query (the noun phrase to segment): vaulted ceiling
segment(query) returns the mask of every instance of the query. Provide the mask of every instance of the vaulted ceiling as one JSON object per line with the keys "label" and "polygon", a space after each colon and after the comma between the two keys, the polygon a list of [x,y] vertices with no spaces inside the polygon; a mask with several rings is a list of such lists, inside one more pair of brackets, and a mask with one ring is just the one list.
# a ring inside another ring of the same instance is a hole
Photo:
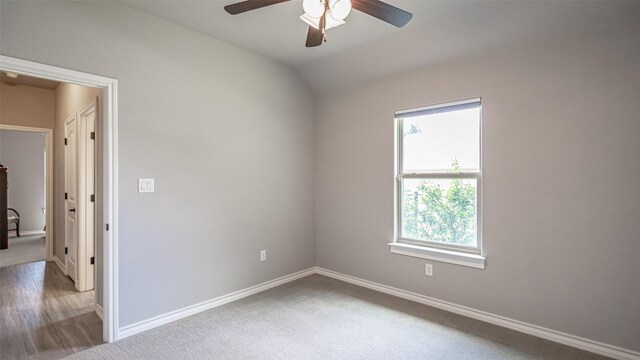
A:
{"label": "vaulted ceiling", "polygon": [[400,29],[354,10],[346,20],[346,24],[327,32],[327,42],[318,48],[308,48],[304,46],[308,26],[298,18],[303,13],[300,1],[292,1],[233,16],[224,11],[224,6],[237,1],[219,1],[122,1],[127,5],[175,23],[282,62],[293,67],[314,91],[320,93],[364,83],[383,77],[436,64],[458,58],[524,43],[533,42],[588,30],[620,22],[637,21],[640,11],[640,2],[524,1],[444,1],[386,0],[391,4],[413,13],[414,17],[408,25]]}

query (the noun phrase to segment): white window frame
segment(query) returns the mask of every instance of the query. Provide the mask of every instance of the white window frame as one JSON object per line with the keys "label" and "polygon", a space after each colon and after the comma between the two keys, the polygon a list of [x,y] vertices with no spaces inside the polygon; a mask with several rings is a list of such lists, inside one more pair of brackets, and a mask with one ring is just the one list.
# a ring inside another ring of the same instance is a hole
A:
{"label": "white window frame", "polygon": [[[417,257],[483,269],[485,265],[485,258],[482,249],[482,103],[481,98],[470,99],[396,111],[394,116],[395,124],[394,130],[395,146],[394,216],[394,241],[389,244],[392,253]],[[406,238],[402,237],[402,207],[403,179],[476,179],[477,183],[477,239],[476,246],[464,246],[432,241]],[[479,127],[479,170],[475,172],[418,172],[402,173],[403,149],[403,118],[425,115],[431,112],[440,112],[448,108],[452,111],[461,110],[465,107],[479,105],[480,110]]]}

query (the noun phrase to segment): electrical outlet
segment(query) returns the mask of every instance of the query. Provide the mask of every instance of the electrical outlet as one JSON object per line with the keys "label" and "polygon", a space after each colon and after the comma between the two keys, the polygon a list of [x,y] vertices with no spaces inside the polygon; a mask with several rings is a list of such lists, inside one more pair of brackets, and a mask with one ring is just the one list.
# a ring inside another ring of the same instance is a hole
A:
{"label": "electrical outlet", "polygon": [[425,275],[429,276],[433,276],[433,265],[431,264],[425,264]]}
{"label": "electrical outlet", "polygon": [[266,261],[267,259],[267,257],[266,250],[260,250],[260,261]]}

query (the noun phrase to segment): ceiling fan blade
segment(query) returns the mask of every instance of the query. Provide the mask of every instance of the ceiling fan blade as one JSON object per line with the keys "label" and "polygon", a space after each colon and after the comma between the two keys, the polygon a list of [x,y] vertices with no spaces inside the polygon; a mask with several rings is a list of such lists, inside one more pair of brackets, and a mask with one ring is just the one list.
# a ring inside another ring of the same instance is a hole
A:
{"label": "ceiling fan blade", "polygon": [[244,1],[225,6],[224,8],[230,15],[235,15],[249,11],[272,5],[288,1],[290,0],[248,0]]}
{"label": "ceiling fan blade", "polygon": [[324,42],[325,38],[324,34],[322,30],[325,26],[325,14],[320,19],[319,26],[319,30],[309,25],[308,32],[305,47],[315,47],[320,46]]}
{"label": "ceiling fan blade", "polygon": [[412,14],[403,10],[378,0],[352,0],[352,7],[355,9],[393,25],[397,27],[402,27],[408,23],[412,19]]}
{"label": "ceiling fan blade", "polygon": [[306,42],[305,46],[308,47],[316,47],[322,45],[324,36],[321,30],[315,28],[311,26],[309,26]]}

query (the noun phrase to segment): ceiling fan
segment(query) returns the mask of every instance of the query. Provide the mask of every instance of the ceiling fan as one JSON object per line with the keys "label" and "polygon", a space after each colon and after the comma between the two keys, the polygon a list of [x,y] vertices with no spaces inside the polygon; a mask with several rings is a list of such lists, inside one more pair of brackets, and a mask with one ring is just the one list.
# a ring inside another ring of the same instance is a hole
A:
{"label": "ceiling fan", "polygon": [[[326,30],[336,27],[345,23],[345,19],[349,14],[352,8],[379,19],[397,27],[402,27],[408,23],[412,18],[412,14],[388,4],[379,0],[303,0],[302,2],[304,13],[300,18],[309,25],[306,42],[306,47],[315,47],[320,45],[326,41]],[[234,15],[276,4],[289,1],[291,0],[246,0],[223,7],[229,14]]]}

